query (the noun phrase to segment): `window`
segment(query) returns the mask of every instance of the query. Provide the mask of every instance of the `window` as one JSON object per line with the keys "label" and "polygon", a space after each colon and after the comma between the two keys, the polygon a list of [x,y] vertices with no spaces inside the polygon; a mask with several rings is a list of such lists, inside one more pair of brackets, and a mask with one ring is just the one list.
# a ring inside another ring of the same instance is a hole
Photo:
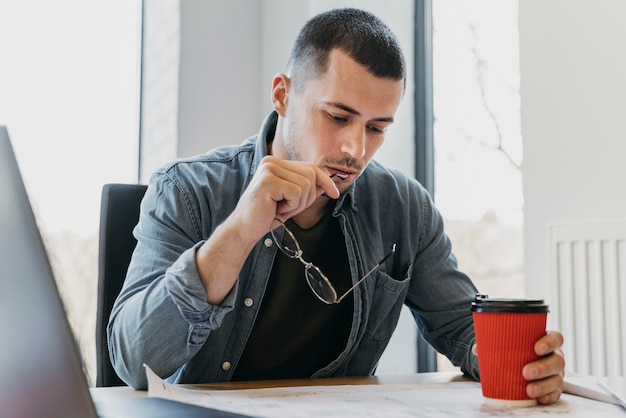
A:
{"label": "window", "polygon": [[77,0],[61,0],[53,2],[40,0],[25,2],[0,2],[0,124],[8,126],[21,169],[71,323],[85,361],[90,382],[95,381],[95,318],[100,190],[103,184],[110,182],[132,182],[136,178],[140,72],[141,0],[123,0],[92,2]]}
{"label": "window", "polygon": [[494,297],[524,297],[523,238],[522,145],[520,122],[518,16],[517,0],[476,0],[472,1],[438,0],[433,2],[433,51],[434,139],[435,202],[441,211],[461,269],[472,278],[480,291]]}

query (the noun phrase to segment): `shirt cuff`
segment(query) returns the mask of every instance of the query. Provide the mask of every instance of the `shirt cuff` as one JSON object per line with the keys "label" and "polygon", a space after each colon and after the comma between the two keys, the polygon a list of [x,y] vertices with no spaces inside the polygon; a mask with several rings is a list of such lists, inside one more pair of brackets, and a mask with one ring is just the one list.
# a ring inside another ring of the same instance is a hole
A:
{"label": "shirt cuff", "polygon": [[165,286],[182,316],[192,325],[196,325],[208,322],[211,329],[219,327],[225,314],[233,309],[237,293],[237,283],[231,290],[224,300],[218,305],[212,305],[208,303],[206,293],[199,276],[196,260],[196,251],[205,241],[201,241],[194,246],[182,253],[175,263],[166,271],[165,280]]}

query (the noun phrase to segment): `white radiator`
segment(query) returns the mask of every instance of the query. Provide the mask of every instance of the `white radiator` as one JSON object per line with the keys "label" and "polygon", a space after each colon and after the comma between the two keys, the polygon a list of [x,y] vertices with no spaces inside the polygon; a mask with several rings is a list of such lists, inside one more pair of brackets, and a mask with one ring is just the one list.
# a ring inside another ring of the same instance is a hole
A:
{"label": "white radiator", "polygon": [[568,370],[579,373],[597,376],[626,376],[626,221],[616,222],[565,224],[553,225],[549,227],[552,273],[551,325],[564,334],[566,341],[564,347]]}

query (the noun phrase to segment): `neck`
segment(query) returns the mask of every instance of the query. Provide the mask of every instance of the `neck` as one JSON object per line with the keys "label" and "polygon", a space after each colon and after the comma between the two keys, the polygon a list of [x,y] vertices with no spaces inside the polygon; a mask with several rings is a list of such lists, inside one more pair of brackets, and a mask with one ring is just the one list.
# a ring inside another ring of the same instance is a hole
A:
{"label": "neck", "polygon": [[330,204],[333,200],[321,195],[311,206],[293,217],[293,221],[302,229],[308,229],[316,225],[325,214],[331,209],[332,205]]}

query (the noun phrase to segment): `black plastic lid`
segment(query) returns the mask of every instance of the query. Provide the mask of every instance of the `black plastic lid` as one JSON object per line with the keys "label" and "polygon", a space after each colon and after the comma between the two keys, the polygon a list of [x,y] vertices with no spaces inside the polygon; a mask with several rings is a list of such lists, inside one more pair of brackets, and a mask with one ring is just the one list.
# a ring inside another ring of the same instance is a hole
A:
{"label": "black plastic lid", "polygon": [[496,298],[489,298],[487,295],[477,294],[474,300],[471,304],[471,312],[494,313],[545,313],[549,312],[549,307],[543,300],[535,299],[518,299]]}

